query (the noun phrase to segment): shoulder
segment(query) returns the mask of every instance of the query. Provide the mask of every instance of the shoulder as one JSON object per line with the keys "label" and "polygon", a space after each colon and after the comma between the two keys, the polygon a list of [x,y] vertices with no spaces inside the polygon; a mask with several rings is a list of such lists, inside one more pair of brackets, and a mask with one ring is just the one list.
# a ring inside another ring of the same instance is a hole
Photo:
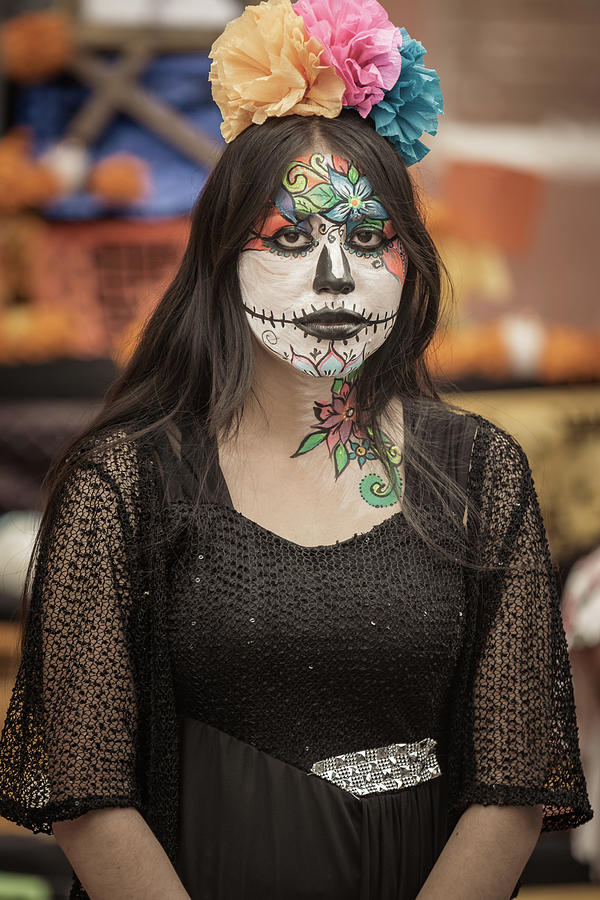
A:
{"label": "shoulder", "polygon": [[150,431],[134,424],[125,426],[104,428],[87,437],[76,446],[71,456],[71,461],[97,466],[108,474],[113,474],[121,479],[127,479],[146,470],[170,466],[181,461],[181,430],[173,423],[169,423],[163,428]]}
{"label": "shoulder", "polygon": [[476,423],[476,429],[471,456],[468,483],[468,490],[478,506],[486,509],[497,518],[504,511],[507,516],[515,514],[519,507],[524,511],[536,494],[533,477],[528,457],[521,444],[511,433],[485,417],[477,414],[472,414]]}
{"label": "shoulder", "polygon": [[115,502],[126,505],[131,515],[135,514],[140,506],[146,506],[157,492],[158,476],[161,469],[160,456],[155,442],[142,439],[134,427],[110,427],[101,429],[82,438],[65,456],[61,469],[60,485],[68,496],[81,492],[86,493],[93,502],[100,505]]}
{"label": "shoulder", "polygon": [[87,436],[77,444],[68,456],[68,467],[73,471],[95,470],[99,477],[104,477],[124,487],[130,486],[137,481],[140,464],[144,457],[142,446],[127,428],[106,428]]}
{"label": "shoulder", "polygon": [[430,447],[433,453],[438,447],[441,452],[460,461],[461,466],[467,466],[471,472],[471,485],[486,472],[497,473],[498,477],[530,477],[531,471],[525,450],[513,435],[486,417],[445,401],[421,400],[416,403],[407,402],[404,406],[404,423],[407,428],[416,433],[424,444]]}
{"label": "shoulder", "polygon": [[453,457],[464,462],[470,455],[478,425],[478,416],[446,400],[428,400],[419,400],[415,405],[407,408],[407,418],[411,429],[433,451],[437,448],[451,459]]}
{"label": "shoulder", "polygon": [[476,426],[474,441],[473,452],[486,459],[490,467],[495,464],[500,465],[506,470],[515,470],[521,472],[530,472],[529,460],[523,447],[515,436],[484,416],[474,413],[469,413]]}

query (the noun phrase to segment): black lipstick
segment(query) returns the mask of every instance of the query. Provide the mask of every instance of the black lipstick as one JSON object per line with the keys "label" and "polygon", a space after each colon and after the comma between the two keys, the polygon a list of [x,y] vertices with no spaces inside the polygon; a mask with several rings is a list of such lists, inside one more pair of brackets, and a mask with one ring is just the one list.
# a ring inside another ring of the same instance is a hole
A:
{"label": "black lipstick", "polygon": [[343,308],[334,310],[324,306],[321,310],[293,319],[293,324],[303,329],[306,333],[319,338],[331,339],[348,339],[354,337],[367,323],[365,318],[357,313]]}

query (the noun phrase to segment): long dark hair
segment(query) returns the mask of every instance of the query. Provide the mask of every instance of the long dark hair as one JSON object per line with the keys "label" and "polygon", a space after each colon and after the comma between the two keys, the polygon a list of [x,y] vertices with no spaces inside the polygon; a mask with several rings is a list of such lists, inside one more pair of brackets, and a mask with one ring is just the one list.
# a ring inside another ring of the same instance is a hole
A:
{"label": "long dark hair", "polygon": [[[414,474],[428,484],[445,509],[450,496],[466,504],[466,495],[431,459],[431,448],[423,438],[418,422],[437,418],[442,427],[449,421],[450,405],[439,398],[424,357],[439,319],[442,277],[451,282],[425,225],[423,203],[402,158],[387,141],[354,111],[346,110],[336,118],[292,116],[267,120],[262,126],[250,126],[228,145],[207,181],[192,211],[189,241],[175,277],[143,327],[131,359],[108,390],[100,413],[69,445],[48,472],[43,486],[50,497],[78,463],[74,454],[101,432],[125,430],[127,440],[154,441],[185,424],[208,435],[229,434],[238,427],[243,403],[252,389],[253,353],[251,333],[242,304],[237,271],[238,256],[254,224],[270,207],[290,161],[318,146],[352,161],[367,173],[376,194],[382,199],[408,255],[408,266],[399,315],[384,343],[366,360],[357,383],[359,409],[369,410],[369,422],[382,462],[389,467],[380,432],[381,414],[391,399],[397,396],[411,413],[412,428],[404,430],[404,452]],[[445,556],[444,541],[435,538],[418,508],[404,497],[403,514],[412,527]],[[213,461],[201,453],[216,453],[216,441],[196,442],[196,468],[200,474],[197,502],[202,503],[203,477]],[[38,542],[48,524],[44,515],[38,535]],[[449,529],[454,519],[447,508]]]}

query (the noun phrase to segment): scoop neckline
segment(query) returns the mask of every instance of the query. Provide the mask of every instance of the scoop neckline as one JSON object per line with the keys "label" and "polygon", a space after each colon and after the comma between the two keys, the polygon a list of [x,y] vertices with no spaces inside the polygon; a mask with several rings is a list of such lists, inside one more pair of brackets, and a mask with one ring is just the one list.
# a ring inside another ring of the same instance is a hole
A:
{"label": "scoop neckline", "polygon": [[360,538],[367,538],[391,520],[396,520],[401,516],[404,521],[403,509],[406,487],[402,493],[402,507],[382,521],[374,524],[367,532],[356,532],[348,538],[328,544],[308,545],[300,544],[273,531],[246,516],[235,508],[224,474],[222,470],[217,449],[214,464],[218,481],[221,488],[221,496],[225,499],[223,504],[207,504],[221,507],[230,510],[241,520],[249,525],[254,527],[270,537],[276,539],[285,544],[301,550],[320,550],[340,548],[358,542]]}
{"label": "scoop neckline", "polygon": [[[249,528],[253,528],[272,539],[297,550],[306,551],[321,551],[347,547],[368,542],[371,537],[388,527],[390,523],[407,525],[407,521],[404,514],[404,503],[407,493],[410,489],[410,478],[408,485],[404,482],[401,507],[381,521],[376,523],[365,532],[356,532],[347,538],[326,544],[305,545],[292,540],[271,530],[245,515],[234,506],[226,480],[220,464],[218,449],[215,438],[209,437],[213,452],[211,465],[213,486],[212,495],[213,500],[207,500],[200,505],[207,509],[226,510]],[[410,414],[403,403],[403,416],[405,423]],[[404,465],[409,466],[408,459]]]}
{"label": "scoop neckline", "polygon": [[[211,503],[205,503],[201,506],[224,511],[241,521],[249,528],[253,528],[265,534],[270,538],[299,550],[305,551],[332,550],[368,541],[371,536],[389,525],[392,521],[406,523],[402,507],[380,522],[374,524],[371,528],[364,532],[357,532],[345,539],[328,544],[308,545],[303,545],[275,532],[244,515],[231,504]],[[229,500],[231,502],[229,492],[223,477],[223,484]]]}
{"label": "scoop neckline", "polygon": [[[327,544],[307,545],[301,544],[275,532],[243,514],[234,506],[220,462],[217,447],[216,452],[212,458],[212,471],[213,489],[210,493],[213,498],[200,504],[202,508],[225,511],[247,527],[255,529],[275,541],[301,551],[333,550],[367,542],[372,536],[388,528],[392,524],[405,526],[409,525],[404,510],[404,503],[409,493],[414,503],[413,480],[407,472],[402,498],[402,506],[383,520],[374,524],[371,528],[363,532],[356,532],[347,538]],[[472,437],[471,458],[480,423],[484,420],[478,414],[466,413],[465,418],[471,417],[477,423]],[[404,411],[405,423],[411,415],[405,404]],[[405,463],[407,470],[412,470],[408,458]],[[471,476],[471,466],[467,478],[467,487]]]}

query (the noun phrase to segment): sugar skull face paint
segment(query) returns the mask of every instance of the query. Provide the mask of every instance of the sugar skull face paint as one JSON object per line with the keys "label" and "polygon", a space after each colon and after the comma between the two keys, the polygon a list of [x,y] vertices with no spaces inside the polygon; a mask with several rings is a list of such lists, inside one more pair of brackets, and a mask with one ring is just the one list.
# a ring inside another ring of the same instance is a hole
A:
{"label": "sugar skull face paint", "polygon": [[252,331],[267,348],[303,372],[316,376],[343,376],[357,369],[386,339],[397,317],[408,260],[386,211],[366,178],[351,161],[317,152],[291,162],[270,213],[251,235],[240,256],[238,269],[243,302]]}

